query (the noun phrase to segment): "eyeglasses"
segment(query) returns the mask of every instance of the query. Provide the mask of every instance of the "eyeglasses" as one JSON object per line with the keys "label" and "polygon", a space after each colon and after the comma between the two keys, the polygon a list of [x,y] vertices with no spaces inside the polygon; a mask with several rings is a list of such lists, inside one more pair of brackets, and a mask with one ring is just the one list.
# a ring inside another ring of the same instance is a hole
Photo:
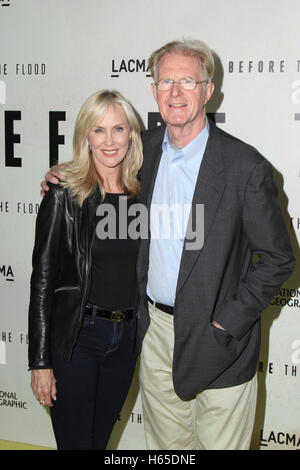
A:
{"label": "eyeglasses", "polygon": [[178,84],[181,89],[188,90],[193,90],[196,88],[197,84],[208,83],[210,83],[206,80],[199,81],[188,78],[185,78],[178,81],[176,81],[169,79],[164,79],[160,80],[157,82],[155,82],[155,86],[161,91],[168,91],[172,88],[174,84]]}

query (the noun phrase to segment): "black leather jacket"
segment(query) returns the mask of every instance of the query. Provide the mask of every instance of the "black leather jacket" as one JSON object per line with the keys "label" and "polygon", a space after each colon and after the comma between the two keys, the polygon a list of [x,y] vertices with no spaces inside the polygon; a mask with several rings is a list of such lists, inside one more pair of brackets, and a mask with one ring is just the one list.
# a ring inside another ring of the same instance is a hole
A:
{"label": "black leather jacket", "polygon": [[[43,198],[37,218],[35,244],[33,254],[33,270],[31,278],[31,290],[29,312],[29,369],[36,369],[51,368],[51,347],[69,361],[81,327],[88,293],[89,277],[91,266],[91,247],[95,232],[95,218],[96,208],[100,202],[100,194],[98,190],[84,201],[82,208],[71,198],[68,190],[59,185],[50,185],[50,189]],[[134,338],[136,324],[132,321],[132,338]]]}

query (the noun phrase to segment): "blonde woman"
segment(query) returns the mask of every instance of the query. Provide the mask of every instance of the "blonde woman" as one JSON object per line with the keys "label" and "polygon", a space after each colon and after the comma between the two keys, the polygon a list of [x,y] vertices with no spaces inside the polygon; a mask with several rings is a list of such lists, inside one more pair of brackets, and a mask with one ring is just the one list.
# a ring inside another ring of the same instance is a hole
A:
{"label": "blonde woman", "polygon": [[[53,427],[58,449],[104,449],[127,394],[136,363],[135,342],[137,294],[135,270],[138,240],[128,236],[118,237],[118,222],[121,216],[129,224],[128,212],[120,214],[121,208],[128,208],[135,203],[139,194],[139,183],[137,177],[142,161],[142,149],[139,125],[132,107],[119,92],[103,90],[94,94],[83,104],[76,120],[73,143],[73,160],[65,169],[65,180],[60,184],[52,186],[43,199],[37,219],[31,283],[31,294],[29,312],[29,368],[32,372],[31,385],[35,395],[42,405],[50,407]],[[114,215],[113,220],[105,219],[107,212]]]}

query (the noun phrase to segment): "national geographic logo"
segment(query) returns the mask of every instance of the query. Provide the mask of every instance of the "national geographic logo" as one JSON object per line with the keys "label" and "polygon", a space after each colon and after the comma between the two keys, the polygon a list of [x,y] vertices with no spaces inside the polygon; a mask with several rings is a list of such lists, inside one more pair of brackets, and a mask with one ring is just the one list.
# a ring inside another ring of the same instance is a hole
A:
{"label": "national geographic logo", "polygon": [[1,7],[7,7],[11,6],[12,2],[11,0],[0,0],[0,3]]}
{"label": "national geographic logo", "polygon": [[27,409],[27,402],[22,401],[18,399],[16,392],[6,391],[0,390],[0,406],[3,406],[12,408]]}
{"label": "national geographic logo", "polygon": [[277,295],[273,297],[272,301],[270,302],[270,306],[281,307],[293,307],[300,308],[300,291],[299,289],[287,288],[282,288],[277,294]]}

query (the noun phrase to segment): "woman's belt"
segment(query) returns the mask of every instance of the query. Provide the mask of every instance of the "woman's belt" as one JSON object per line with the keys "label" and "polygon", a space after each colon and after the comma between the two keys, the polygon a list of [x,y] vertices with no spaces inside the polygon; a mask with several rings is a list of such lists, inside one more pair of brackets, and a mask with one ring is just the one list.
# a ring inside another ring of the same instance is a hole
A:
{"label": "woman's belt", "polygon": [[116,322],[127,321],[133,318],[133,313],[134,309],[133,308],[122,310],[108,310],[98,306],[88,305],[85,308],[85,312],[87,315],[91,315],[93,317],[98,317],[107,319]]}

